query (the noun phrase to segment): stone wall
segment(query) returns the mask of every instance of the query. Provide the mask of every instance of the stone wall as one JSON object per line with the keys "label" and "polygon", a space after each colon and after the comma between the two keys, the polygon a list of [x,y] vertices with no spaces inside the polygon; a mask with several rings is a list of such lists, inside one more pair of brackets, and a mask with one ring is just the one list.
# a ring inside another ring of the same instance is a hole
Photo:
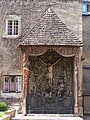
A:
{"label": "stone wall", "polygon": [[84,16],[82,17],[83,23],[83,40],[84,44],[83,49],[83,59],[84,57],[83,66],[84,66],[83,73],[83,77],[84,87],[83,85],[84,90],[83,88],[84,94],[84,102],[83,100],[84,104],[84,114],[90,114],[90,110],[89,107],[90,109],[89,103],[90,105],[90,88],[89,90],[90,86],[90,77],[89,79],[90,71],[90,23],[89,25],[90,20],[90,16]]}
{"label": "stone wall", "polygon": [[[19,74],[20,76],[21,72],[21,53],[19,48],[17,48],[17,47],[19,43],[19,39],[21,39],[28,31],[32,29],[34,25],[38,22],[44,12],[48,8],[49,0],[40,0],[42,1],[36,0],[31,0],[33,1],[27,0],[27,2],[19,0],[13,0],[7,1],[1,0],[0,3],[0,39],[1,44],[0,45],[0,69],[4,72],[2,73],[6,75],[9,74],[11,75],[16,74],[14,75]],[[70,2],[69,0],[51,0],[51,6],[53,9],[57,14],[60,18],[77,37],[81,40],[82,34],[81,35],[82,27],[81,29],[82,24],[81,19],[81,5],[78,0],[76,1]],[[15,39],[4,37],[3,37],[5,33],[5,25],[6,19],[8,16],[9,15],[15,15],[13,14],[21,16],[21,35],[19,36],[20,37]],[[76,26],[73,26],[74,25]]]}
{"label": "stone wall", "polygon": [[89,43],[90,39],[90,23],[89,25],[90,21],[90,16],[83,16],[82,21],[83,19],[83,40],[84,44],[83,49],[83,55],[85,59],[83,63],[83,65],[89,65],[90,67],[90,41]]}

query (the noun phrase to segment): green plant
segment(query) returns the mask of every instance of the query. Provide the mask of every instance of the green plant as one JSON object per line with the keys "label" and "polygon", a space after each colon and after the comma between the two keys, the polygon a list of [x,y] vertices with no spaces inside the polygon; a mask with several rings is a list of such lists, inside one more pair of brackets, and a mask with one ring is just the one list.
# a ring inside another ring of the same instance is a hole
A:
{"label": "green plant", "polygon": [[2,117],[6,114],[4,112],[0,112],[0,117]]}
{"label": "green plant", "polygon": [[5,102],[0,102],[0,111],[6,111],[10,108],[9,107]]}

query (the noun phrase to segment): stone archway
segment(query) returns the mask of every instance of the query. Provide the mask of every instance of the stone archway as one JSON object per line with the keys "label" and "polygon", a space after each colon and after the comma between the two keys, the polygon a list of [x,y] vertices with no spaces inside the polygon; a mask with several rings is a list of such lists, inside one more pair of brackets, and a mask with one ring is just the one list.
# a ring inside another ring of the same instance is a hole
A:
{"label": "stone archway", "polygon": [[52,49],[48,49],[46,52],[41,55],[37,56],[29,56],[30,64],[30,75],[27,88],[27,101],[26,99],[27,107],[27,114],[33,113],[44,114],[73,114],[74,112],[74,90],[73,86],[74,64],[74,58],[72,57],[66,57],[59,54],[54,50]]}

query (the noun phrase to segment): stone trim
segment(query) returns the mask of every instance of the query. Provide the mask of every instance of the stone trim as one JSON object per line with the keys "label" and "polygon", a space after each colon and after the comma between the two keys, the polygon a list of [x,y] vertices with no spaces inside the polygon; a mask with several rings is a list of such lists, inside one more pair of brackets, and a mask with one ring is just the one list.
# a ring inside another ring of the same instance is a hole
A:
{"label": "stone trim", "polygon": [[22,72],[23,76],[22,74],[23,78],[23,82],[22,93],[22,112],[25,116],[26,112],[26,104],[27,90],[27,86],[29,75],[29,58],[27,54],[25,52],[23,55],[22,61],[23,65],[22,68]]}
{"label": "stone trim", "polygon": [[33,53],[34,53],[33,55],[36,55],[36,57],[38,53],[43,53],[41,52],[45,49],[46,50],[51,47],[52,48],[55,50],[60,51],[58,52],[62,54],[61,55],[69,56],[67,55],[73,55],[74,59],[74,76],[73,81],[74,79],[73,83],[74,81],[74,113],[75,115],[79,115],[82,116],[83,114],[82,104],[79,104],[80,102],[82,103],[82,74],[81,70],[82,66],[81,61],[81,57],[82,53],[81,52],[81,48],[79,47],[72,47],[74,48],[64,47],[64,46],[60,48],[60,46],[57,47],[53,46],[45,46],[47,47],[43,46],[23,46],[22,49],[23,56],[22,60],[23,66],[22,70],[23,78],[23,83],[22,98],[22,112],[25,116],[26,112],[26,105],[27,89],[27,83],[29,76],[29,58],[30,52],[32,56],[32,52]]}

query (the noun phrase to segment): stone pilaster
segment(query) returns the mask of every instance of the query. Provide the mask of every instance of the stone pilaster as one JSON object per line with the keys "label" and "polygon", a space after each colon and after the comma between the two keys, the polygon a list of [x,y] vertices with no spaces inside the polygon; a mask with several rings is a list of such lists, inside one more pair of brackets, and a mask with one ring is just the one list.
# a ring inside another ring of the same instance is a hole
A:
{"label": "stone pilaster", "polygon": [[82,94],[83,90],[83,86],[82,73],[82,63],[81,59],[82,53],[82,49],[80,48],[79,52],[78,65],[78,105],[79,115],[82,116],[83,116],[83,98]]}
{"label": "stone pilaster", "polygon": [[83,99],[82,94],[83,90],[82,92],[83,88],[82,77],[82,63],[81,58],[82,54],[82,50],[80,47],[79,50],[78,56],[75,56],[74,67],[74,92],[75,106],[74,105],[75,110],[74,108],[74,113],[80,115],[78,116],[83,116]]}
{"label": "stone pilaster", "polygon": [[77,56],[75,56],[74,63],[74,114],[76,114],[77,116],[78,112],[78,99],[77,88],[78,90],[77,85],[77,80],[78,82],[77,75],[78,73],[77,68]]}
{"label": "stone pilaster", "polygon": [[22,72],[23,80],[22,93],[22,114],[25,115],[26,115],[26,104],[27,90],[27,85],[29,77],[29,56],[25,53],[24,52],[22,59],[23,66],[22,67]]}

